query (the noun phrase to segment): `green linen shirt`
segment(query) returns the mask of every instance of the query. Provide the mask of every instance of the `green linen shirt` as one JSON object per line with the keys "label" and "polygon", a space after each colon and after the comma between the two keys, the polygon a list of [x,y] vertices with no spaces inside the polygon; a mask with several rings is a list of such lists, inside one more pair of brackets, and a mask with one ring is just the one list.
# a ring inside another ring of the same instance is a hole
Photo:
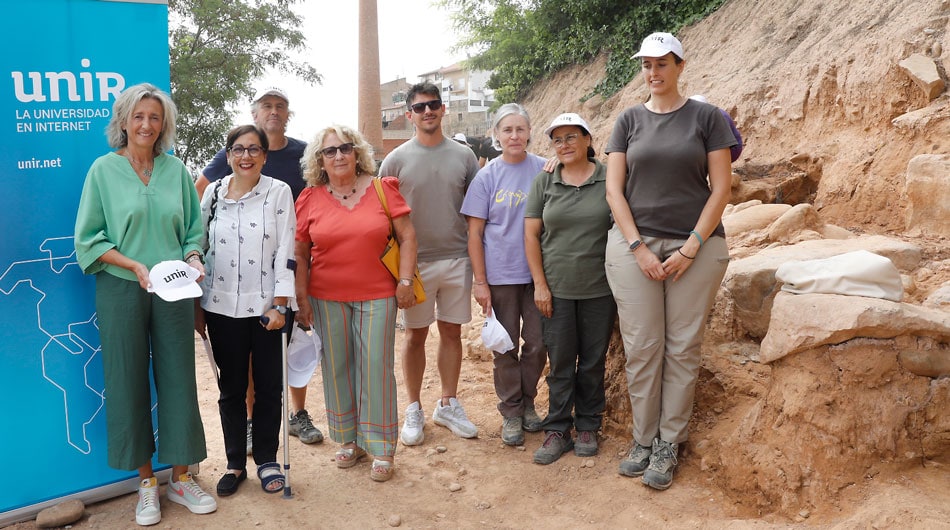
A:
{"label": "green linen shirt", "polygon": [[124,280],[137,281],[135,274],[129,270],[99,261],[100,257],[113,247],[127,257],[142,263],[149,269],[158,262],[166,260],[180,260],[193,251],[203,251],[200,244],[203,234],[199,201],[191,176],[183,163],[172,155],[162,154],[155,158],[153,173],[146,187],[123,155],[112,152],[95,159],[87,174],[77,212],[74,239],[78,263],[86,275],[105,271]]}
{"label": "green linen shirt", "polygon": [[611,225],[610,209],[606,201],[606,167],[598,161],[591,159],[597,166],[588,180],[579,186],[568,185],[561,179],[561,164],[551,173],[541,172],[535,179],[529,194],[525,214],[525,218],[541,218],[543,225],[540,239],[544,272],[551,292],[555,297],[576,300],[591,299],[611,294],[605,271],[605,251],[608,231]]}

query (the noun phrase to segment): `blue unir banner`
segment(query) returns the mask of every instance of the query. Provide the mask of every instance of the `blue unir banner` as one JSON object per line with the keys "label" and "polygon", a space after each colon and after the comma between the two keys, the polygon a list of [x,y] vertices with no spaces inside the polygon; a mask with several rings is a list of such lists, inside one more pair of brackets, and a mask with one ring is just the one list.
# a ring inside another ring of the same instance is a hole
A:
{"label": "blue unir banner", "polygon": [[7,47],[0,57],[3,72],[0,76],[0,176],[3,186],[0,195],[0,363],[0,451],[11,464],[7,479],[0,481],[0,526],[33,517],[38,510],[66,498],[79,498],[89,502],[135,490],[136,473],[108,468],[106,455],[105,398],[97,322],[94,310],[94,279],[83,275],[76,262],[72,235],[76,211],[86,172],[94,159],[109,150],[104,133],[116,97],[125,87],[147,81],[169,90],[167,0],[23,0],[4,3],[2,30]]}

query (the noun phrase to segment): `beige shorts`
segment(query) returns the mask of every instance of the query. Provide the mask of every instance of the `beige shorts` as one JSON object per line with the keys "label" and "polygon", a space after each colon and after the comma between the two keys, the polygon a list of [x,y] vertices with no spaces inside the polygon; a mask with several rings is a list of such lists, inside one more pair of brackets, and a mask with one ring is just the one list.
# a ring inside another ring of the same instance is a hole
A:
{"label": "beige shorts", "polygon": [[403,324],[408,329],[426,328],[436,320],[456,324],[463,324],[471,321],[471,306],[472,272],[471,263],[468,257],[417,263],[426,293],[426,301],[403,311]]}

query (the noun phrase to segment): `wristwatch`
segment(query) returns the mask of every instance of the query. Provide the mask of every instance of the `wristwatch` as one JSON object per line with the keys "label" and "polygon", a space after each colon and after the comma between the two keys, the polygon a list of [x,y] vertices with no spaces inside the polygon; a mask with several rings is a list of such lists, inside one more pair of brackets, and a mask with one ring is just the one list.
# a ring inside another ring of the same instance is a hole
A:
{"label": "wristwatch", "polygon": [[281,315],[286,315],[288,310],[287,306],[283,305],[273,305],[272,308],[273,309],[277,310]]}
{"label": "wristwatch", "polygon": [[638,239],[633,242],[629,245],[629,250],[631,251],[635,251],[642,243],[642,241]]}
{"label": "wristwatch", "polygon": [[401,278],[398,283],[401,285],[407,286],[411,287],[414,283],[413,279],[409,278]]}

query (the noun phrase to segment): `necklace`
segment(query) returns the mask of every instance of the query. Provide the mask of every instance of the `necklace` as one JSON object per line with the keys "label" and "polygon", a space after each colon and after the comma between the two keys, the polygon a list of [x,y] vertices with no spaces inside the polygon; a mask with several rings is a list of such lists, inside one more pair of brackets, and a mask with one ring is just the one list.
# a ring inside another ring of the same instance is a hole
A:
{"label": "necklace", "polygon": [[345,194],[338,192],[333,189],[332,185],[328,183],[327,186],[328,191],[330,191],[331,195],[338,196],[343,200],[347,199],[356,193],[356,181],[354,181],[352,189],[350,190],[349,194]]}
{"label": "necklace", "polygon": [[[153,165],[147,165],[141,169],[141,173],[146,179],[150,179],[152,175],[153,169]],[[128,159],[134,170],[139,171],[140,164],[136,163],[130,155],[126,154],[126,158]],[[154,159],[153,162],[154,165]]]}
{"label": "necklace", "polygon": [[676,111],[684,105],[687,99],[681,96],[678,96],[675,102],[667,107],[665,105],[661,106],[659,102],[652,99],[647,102],[648,103],[647,108],[653,112],[659,114],[667,114]]}

